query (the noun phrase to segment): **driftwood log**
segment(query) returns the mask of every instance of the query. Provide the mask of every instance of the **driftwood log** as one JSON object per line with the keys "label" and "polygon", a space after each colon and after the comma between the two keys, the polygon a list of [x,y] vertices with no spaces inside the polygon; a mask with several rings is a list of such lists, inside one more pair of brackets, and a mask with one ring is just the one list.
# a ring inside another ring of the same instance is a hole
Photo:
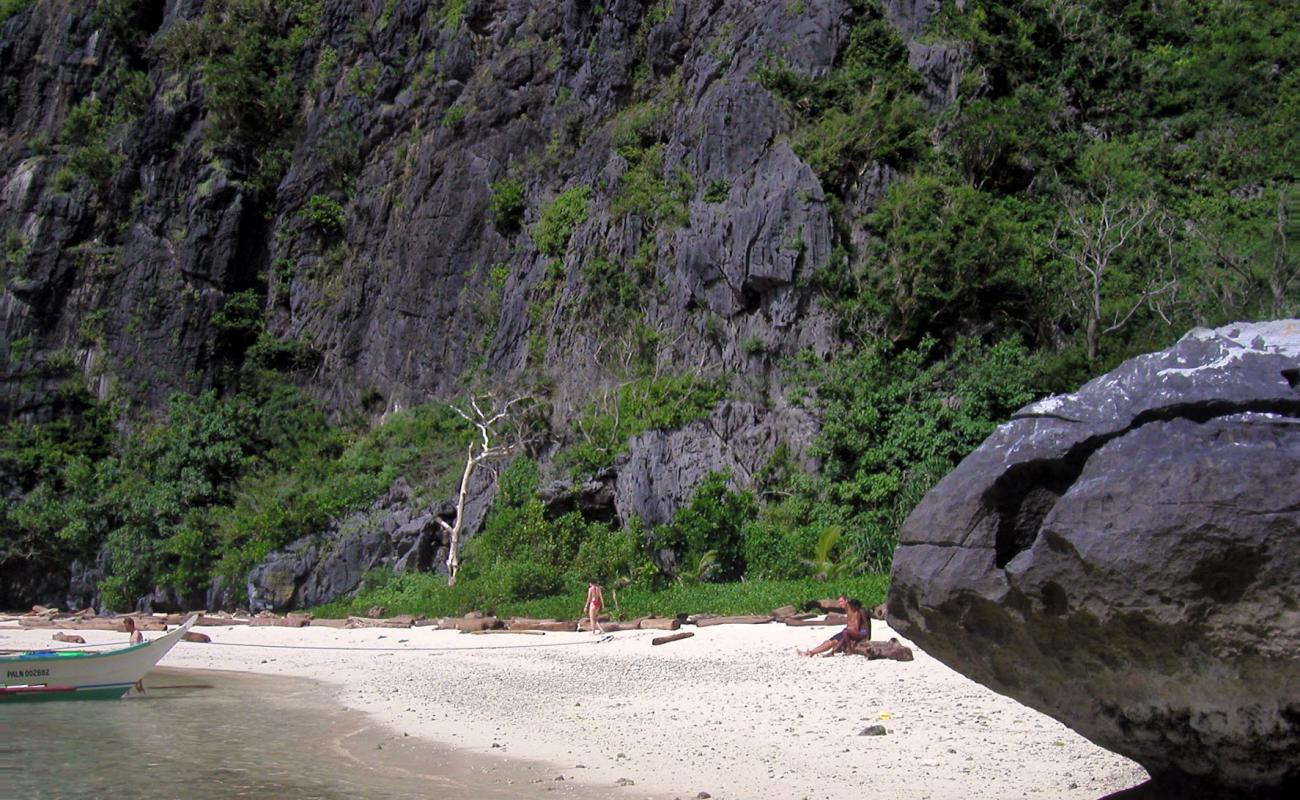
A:
{"label": "driftwood log", "polygon": [[318,627],[336,629],[344,629],[349,627],[349,618],[316,618],[311,621],[311,627]]}
{"label": "driftwood log", "polygon": [[52,639],[55,641],[78,644],[85,644],[85,640],[82,636],[71,634],[67,634],[60,632],[53,633]]}
{"label": "driftwood log", "polygon": [[799,616],[800,612],[794,605],[786,605],[773,610],[770,616],[779,621],[791,617]]}
{"label": "driftwood log", "polygon": [[[74,630],[96,630],[103,631],[126,632],[120,619],[98,618],[49,620],[42,617],[24,617],[19,620],[20,627],[32,629],[39,629],[60,628]],[[137,620],[137,629],[144,631],[167,631],[167,626],[162,622],[149,619]]]}
{"label": "driftwood log", "polygon": [[[591,629],[588,617],[581,617],[576,622],[578,631],[590,631]],[[612,619],[607,615],[602,615],[597,617],[597,623],[603,627],[608,623],[612,623]]]}
{"label": "driftwood log", "polygon": [[548,619],[512,618],[505,621],[506,629],[514,631],[563,632],[573,632],[577,630],[577,621],[569,621]]}
{"label": "driftwood log", "polygon": [[486,630],[464,631],[472,635],[503,634],[527,635],[540,636],[545,635],[545,631],[538,630],[516,629],[486,629]]}
{"label": "driftwood log", "polygon": [[764,624],[772,622],[772,617],[767,615],[755,615],[743,616],[726,616],[698,617],[695,622],[698,627],[702,627],[726,624]]}
{"label": "driftwood log", "polygon": [[843,617],[836,619],[834,615],[830,615],[824,618],[811,618],[807,619],[793,618],[788,618],[783,621],[785,625],[796,627],[838,626],[844,625],[845,621]]}
{"label": "driftwood log", "polygon": [[393,628],[406,629],[412,627],[416,619],[410,615],[402,615],[389,618],[376,618],[351,616],[347,618],[345,627],[352,629],[363,628]]}
{"label": "driftwood log", "polygon": [[195,622],[196,626],[212,627],[225,626],[247,626],[251,624],[250,620],[246,618],[242,618],[221,616],[213,616],[203,615]]}
{"label": "driftwood log", "polygon": [[651,644],[655,646],[661,645],[672,642],[693,637],[695,632],[681,632],[671,635],[653,638]]}
{"label": "driftwood log", "polygon": [[676,618],[659,618],[651,617],[636,620],[636,628],[642,630],[665,630],[674,631],[679,629],[681,625],[681,621]]}
{"label": "driftwood log", "polygon": [[250,621],[250,625],[254,627],[278,627],[299,628],[308,626],[311,622],[309,618],[296,616],[283,618],[271,616],[259,616],[254,618]]}
{"label": "driftwood log", "polygon": [[900,644],[896,638],[892,638],[887,641],[861,641],[855,644],[851,651],[855,654],[861,655],[871,659],[888,659],[906,662],[914,660],[914,655],[911,649]]}
{"label": "driftwood log", "polygon": [[440,618],[437,625],[438,629],[453,629],[463,631],[489,630],[498,628],[503,623],[495,617],[473,616],[453,618]]}
{"label": "driftwood log", "polygon": [[191,630],[183,634],[182,638],[184,641],[196,643],[210,643],[211,641],[210,637],[206,634],[195,632]]}

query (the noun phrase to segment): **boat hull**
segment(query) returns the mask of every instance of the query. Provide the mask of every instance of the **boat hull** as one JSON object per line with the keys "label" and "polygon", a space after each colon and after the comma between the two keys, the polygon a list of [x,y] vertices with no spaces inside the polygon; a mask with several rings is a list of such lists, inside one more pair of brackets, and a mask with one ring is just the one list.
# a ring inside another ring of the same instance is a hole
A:
{"label": "boat hull", "polygon": [[0,659],[0,702],[25,702],[59,700],[106,699],[120,698],[167,654],[173,645],[180,640],[193,624],[195,617],[190,618],[177,629],[157,639],[107,652],[53,651]]}

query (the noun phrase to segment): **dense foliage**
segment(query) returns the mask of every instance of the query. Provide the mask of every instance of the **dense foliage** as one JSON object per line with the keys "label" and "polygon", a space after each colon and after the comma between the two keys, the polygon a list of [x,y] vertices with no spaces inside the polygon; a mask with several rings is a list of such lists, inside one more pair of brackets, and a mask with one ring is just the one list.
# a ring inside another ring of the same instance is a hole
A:
{"label": "dense foliage", "polygon": [[368,506],[399,477],[427,486],[432,472],[436,488],[449,492],[466,432],[461,419],[444,406],[428,405],[395,416],[369,432],[328,425],[323,414],[298,390],[271,375],[261,375],[237,395],[172,396],[166,416],[119,435],[110,426],[113,410],[91,402],[75,417],[46,427],[10,423],[0,441],[0,472],[25,476],[26,494],[0,508],[0,569],[17,560],[79,559],[93,562],[102,548],[110,555],[101,589],[106,607],[124,608],[159,584],[189,597],[218,576],[237,582],[266,554],[348,512]]}

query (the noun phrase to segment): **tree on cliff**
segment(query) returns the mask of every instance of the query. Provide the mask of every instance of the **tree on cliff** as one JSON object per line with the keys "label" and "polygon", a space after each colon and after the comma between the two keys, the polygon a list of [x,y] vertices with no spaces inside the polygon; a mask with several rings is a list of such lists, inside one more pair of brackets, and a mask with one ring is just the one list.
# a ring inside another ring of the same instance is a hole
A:
{"label": "tree on cliff", "polygon": [[[1109,180],[1101,191],[1068,194],[1062,208],[1067,218],[1058,227],[1051,243],[1052,249],[1064,258],[1073,270],[1064,293],[1084,330],[1087,360],[1091,363],[1097,361],[1102,337],[1122,329],[1142,306],[1148,305],[1160,314],[1156,301],[1177,291],[1178,282],[1164,273],[1173,256],[1161,258],[1158,250],[1153,253],[1139,241],[1145,232],[1152,231],[1154,243],[1172,247],[1169,219],[1153,196],[1135,200],[1123,197]],[[1136,258],[1126,258],[1132,253],[1141,254]]]}
{"label": "tree on cliff", "polygon": [[[466,461],[459,487],[453,523],[436,516],[438,522],[448,534],[448,554],[446,563],[448,570],[448,586],[454,586],[459,572],[459,553],[464,523],[466,506],[471,478],[478,467],[500,459],[516,451],[525,441],[517,431],[510,437],[507,430],[512,419],[512,411],[530,398],[522,395],[501,401],[488,393],[469,397],[462,406],[454,404],[450,407],[477,430],[477,435],[467,446]],[[502,438],[509,438],[502,444]]]}

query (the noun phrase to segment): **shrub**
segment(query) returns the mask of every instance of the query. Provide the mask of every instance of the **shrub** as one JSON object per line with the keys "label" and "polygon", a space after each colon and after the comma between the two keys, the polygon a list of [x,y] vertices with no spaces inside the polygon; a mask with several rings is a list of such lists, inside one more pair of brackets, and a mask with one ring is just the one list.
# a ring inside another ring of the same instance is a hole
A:
{"label": "shrub", "polygon": [[688,219],[687,205],[692,189],[692,183],[688,174],[679,170],[669,179],[664,179],[663,146],[657,144],[641,152],[631,160],[629,167],[620,178],[617,192],[611,204],[611,212],[619,216],[634,214],[656,225],[663,224],[678,227],[685,224]]}
{"label": "shrub", "polygon": [[106,123],[100,101],[94,97],[84,99],[69,110],[62,129],[61,137],[64,142],[75,147],[81,147],[102,142]]}
{"label": "shrub", "polygon": [[588,186],[578,186],[565,191],[543,210],[538,222],[534,227],[532,237],[539,251],[544,255],[552,257],[561,257],[567,249],[571,237],[577,226],[586,221],[591,192]]}
{"label": "shrub", "polygon": [[561,569],[555,565],[526,561],[506,563],[498,569],[497,573],[500,577],[504,600],[530,600],[559,594],[564,588],[564,579]]}
{"label": "shrub", "polygon": [[715,561],[717,569],[711,576],[724,581],[738,579],[745,572],[743,528],[757,516],[757,505],[751,493],[735,491],[727,487],[730,477],[723,473],[709,473],[697,488],[689,505],[678,510],[671,524],[655,529],[656,546],[672,548],[683,563],[699,563],[705,559]]}
{"label": "shrub", "polygon": [[35,0],[0,0],[0,23],[2,23],[11,17],[27,9]]}
{"label": "shrub", "polygon": [[490,207],[493,214],[496,229],[505,236],[515,232],[520,228],[526,206],[524,187],[517,179],[503,178],[491,184],[491,193]]}
{"label": "shrub", "polygon": [[764,508],[758,517],[746,523],[742,530],[745,575],[747,580],[789,580],[805,576],[808,572],[802,561],[813,551],[817,535],[817,528],[800,519],[800,514],[786,504],[774,504]]}
{"label": "shrub", "polygon": [[298,216],[322,235],[330,235],[342,232],[346,224],[346,215],[341,205],[335,200],[329,196],[317,194],[310,197],[308,203]]}
{"label": "shrub", "polygon": [[634,533],[603,526],[593,526],[579,548],[574,564],[574,572],[579,579],[606,584],[611,584],[620,579],[633,580],[644,574],[648,559]]}
{"label": "shrub", "polygon": [[974,340],[959,340],[950,353],[941,355],[932,339],[914,349],[898,351],[879,345],[841,356],[824,365],[814,366],[817,403],[824,424],[811,454],[822,459],[821,475],[809,492],[816,496],[802,515],[806,522],[840,526],[853,558],[867,561],[871,569],[885,569],[891,561],[898,527],[927,490],[986,438],[998,423],[1034,397],[1035,363],[1017,339],[1010,339],[990,346]]}
{"label": "shrub", "polygon": [[457,105],[447,110],[444,114],[441,121],[441,126],[445,128],[452,128],[459,124],[465,117],[467,113],[465,106],[461,105]]}
{"label": "shrub", "polygon": [[584,408],[576,425],[583,434],[582,440],[572,444],[559,454],[557,461],[575,476],[589,474],[611,463],[616,456],[625,450],[628,439],[645,431],[656,428],[673,429],[706,416],[725,395],[725,387],[720,381],[703,379],[693,375],[669,376],[643,378],[620,386],[616,392],[600,401],[593,401]]}
{"label": "shrub", "polygon": [[1033,213],[1017,200],[1004,200],[939,177],[922,175],[892,185],[870,221],[880,235],[865,281],[869,290],[854,300],[869,304],[885,323],[890,338],[914,342],[925,334],[950,335],[951,329],[970,319],[1013,319],[1033,323],[1051,303],[1044,295],[1051,285],[1044,283],[1031,243],[1033,227],[1020,219]]}

